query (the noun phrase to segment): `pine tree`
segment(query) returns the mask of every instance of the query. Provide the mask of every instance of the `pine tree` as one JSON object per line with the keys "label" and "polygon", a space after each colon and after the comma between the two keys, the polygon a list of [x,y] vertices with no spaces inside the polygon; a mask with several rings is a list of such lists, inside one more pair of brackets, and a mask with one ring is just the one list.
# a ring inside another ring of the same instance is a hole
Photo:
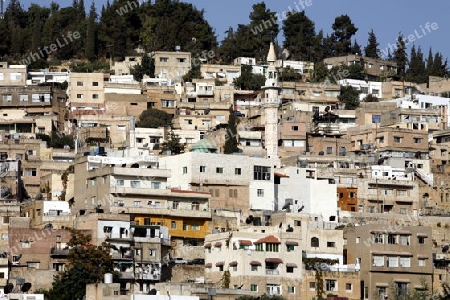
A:
{"label": "pine tree", "polygon": [[96,59],[97,49],[97,36],[96,23],[97,15],[94,1],[92,1],[89,13],[89,16],[87,25],[86,40],[85,44],[86,52],[85,54],[86,58],[92,61]]}
{"label": "pine tree", "polygon": [[335,18],[335,22],[332,24],[332,28],[334,31],[333,35],[335,38],[334,48],[337,55],[348,55],[351,51],[351,39],[355,34],[359,30],[352,22],[348,15],[342,15]]}
{"label": "pine tree", "polygon": [[230,107],[229,112],[229,118],[228,123],[225,143],[224,148],[224,154],[231,154],[239,151],[237,139],[237,130],[238,120],[234,113],[233,109],[234,108]]}
{"label": "pine tree", "polygon": [[306,16],[304,11],[299,12],[289,12],[286,19],[283,22],[283,30],[285,38],[283,45],[289,52],[291,54],[291,58],[295,60],[306,61],[315,61],[314,53],[313,53],[315,46],[316,39],[315,24]]}
{"label": "pine tree", "polygon": [[171,131],[167,141],[163,142],[162,145],[161,152],[170,151],[171,155],[176,155],[180,154],[184,152],[185,145],[180,143],[181,138],[172,131]]}
{"label": "pine tree", "polygon": [[372,28],[371,32],[369,32],[368,43],[364,50],[365,52],[365,57],[374,58],[374,59],[378,59],[380,58],[378,46],[379,46],[379,43],[377,42],[377,38]]}
{"label": "pine tree", "polygon": [[406,73],[406,66],[408,63],[408,59],[406,53],[406,48],[405,39],[402,34],[399,34],[397,41],[396,48],[394,54],[394,60],[397,64],[397,75],[404,77]]}
{"label": "pine tree", "polygon": [[351,54],[359,55],[363,54],[361,52],[361,48],[359,44],[358,44],[356,40],[355,40],[351,48]]}

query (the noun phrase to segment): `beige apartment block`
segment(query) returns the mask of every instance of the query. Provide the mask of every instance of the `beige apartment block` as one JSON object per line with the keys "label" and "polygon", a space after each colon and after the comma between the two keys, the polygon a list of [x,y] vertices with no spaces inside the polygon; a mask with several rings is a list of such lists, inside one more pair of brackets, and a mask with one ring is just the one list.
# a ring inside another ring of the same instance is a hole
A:
{"label": "beige apartment block", "polygon": [[[341,271],[332,271],[322,270],[321,275],[323,282],[323,289],[327,297],[342,297],[351,300],[360,300],[360,280],[358,271],[343,272]],[[317,287],[316,270],[303,270],[304,277],[303,277],[301,289],[301,299],[312,299],[317,296],[316,287]]]}
{"label": "beige apartment block", "polygon": [[395,62],[378,59],[370,58],[357,55],[348,55],[346,56],[332,57],[324,59],[324,63],[329,70],[333,67],[346,66],[357,65],[363,63],[364,68],[364,72],[370,76],[377,77],[389,77],[397,74],[397,65]]}
{"label": "beige apartment block", "polygon": [[449,92],[450,90],[450,82],[448,78],[445,78],[433,76],[429,76],[429,89],[430,93],[435,94],[442,95],[442,93]]}
{"label": "beige apartment block", "polygon": [[[31,292],[41,289],[48,289],[52,287],[53,277],[59,271],[64,271],[68,265],[67,256],[70,250],[64,249],[69,241],[70,237],[70,232],[63,229],[36,229],[25,227],[19,225],[9,228],[8,232],[10,252],[9,260],[11,265],[10,278],[24,278],[26,282],[32,283]],[[83,230],[84,235],[90,233],[90,230]]]}
{"label": "beige apartment block", "polygon": [[184,75],[188,73],[191,68],[191,53],[178,51],[174,52],[164,51],[156,51],[152,54],[155,61],[155,77],[162,78],[166,78],[175,81],[180,81]]}
{"label": "beige apartment block", "polygon": [[124,60],[119,62],[120,61],[114,61],[111,70],[115,72],[113,73],[116,75],[129,75],[130,73],[130,69],[141,63],[142,57],[140,56],[126,56]]}
{"label": "beige apartment block", "polygon": [[395,298],[395,294],[400,295],[417,291],[423,291],[426,287],[431,288],[433,272],[432,240],[432,232],[431,227],[423,226],[406,226],[385,224],[381,223],[356,226],[344,228],[344,253],[346,261],[357,263],[360,267],[360,275],[361,285],[365,299],[369,299],[387,296],[391,299]]}
{"label": "beige apartment block", "polygon": [[446,118],[447,113],[437,106],[432,108],[424,109],[416,109],[398,108],[388,111],[383,112],[381,115],[381,121],[379,125],[382,127],[388,127],[403,128],[418,131],[429,132],[446,129],[447,123],[442,121]]}
{"label": "beige apartment block", "polygon": [[374,127],[380,127],[381,117],[382,114],[392,110],[396,109],[397,107],[396,103],[390,102],[361,102],[359,107],[355,109],[356,121],[356,125],[361,126],[365,125]]}
{"label": "beige apartment block", "polygon": [[177,112],[178,103],[181,101],[180,95],[177,92],[176,88],[173,86],[145,86],[143,92],[146,97],[147,105],[145,109],[152,109],[152,108],[164,111],[170,115],[174,116]]}
{"label": "beige apartment block", "polygon": [[[50,120],[50,124],[62,131],[63,130],[66,116],[66,105],[67,97],[65,91],[57,87],[45,86],[19,86],[15,87],[9,86],[2,86],[0,89],[1,98],[0,107],[4,111],[1,121],[6,124],[9,120],[15,120],[10,123],[21,124],[16,126],[16,132],[21,132],[43,133],[50,134],[52,129],[51,126],[43,126],[38,123],[46,123],[46,120]],[[38,126],[32,128],[33,124]]]}
{"label": "beige apartment block", "polygon": [[70,107],[70,119],[75,119],[82,115],[89,114],[100,114],[105,107],[105,83],[106,75],[102,73],[71,73],[68,91]]}
{"label": "beige apartment block", "polygon": [[146,95],[142,94],[113,93],[105,93],[105,115],[122,116],[134,116],[137,120],[142,112],[148,109],[148,101]]}
{"label": "beige apartment block", "polygon": [[6,62],[0,62],[0,85],[3,86],[22,86],[26,85],[27,75],[27,66],[25,65],[10,65]]}
{"label": "beige apartment block", "polygon": [[306,102],[321,103],[325,105],[336,104],[340,101],[336,98],[340,93],[340,86],[337,84],[322,83],[296,82],[281,82],[280,84],[282,88],[280,95],[280,97],[283,103],[294,100]]}
{"label": "beige apartment block", "polygon": [[232,84],[234,79],[239,77],[241,74],[241,66],[226,65],[212,64],[201,64],[200,69],[203,78],[208,79],[216,79],[220,81],[225,83]]}

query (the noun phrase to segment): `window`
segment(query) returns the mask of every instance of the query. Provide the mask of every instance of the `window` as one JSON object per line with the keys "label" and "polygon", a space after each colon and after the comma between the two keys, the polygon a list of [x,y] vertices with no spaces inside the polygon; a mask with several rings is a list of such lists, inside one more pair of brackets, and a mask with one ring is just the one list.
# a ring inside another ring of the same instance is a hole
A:
{"label": "window", "polygon": [[141,181],[136,181],[132,180],[130,183],[131,187],[134,188],[140,188],[141,186]]}
{"label": "window", "polygon": [[258,285],[254,284],[251,284],[250,289],[252,292],[258,292]]}
{"label": "window", "polygon": [[200,171],[201,173],[205,173],[206,171],[206,166],[200,166]]}
{"label": "window", "polygon": [[39,262],[27,262],[27,267],[30,268],[34,268],[38,269],[39,267]]}
{"label": "window", "polygon": [[168,108],[175,108],[175,101],[173,100],[161,100],[161,107]]}
{"label": "window", "polygon": [[380,255],[374,255],[373,258],[373,266],[376,267],[380,267],[384,266],[384,256]]}
{"label": "window", "polygon": [[20,94],[19,97],[19,101],[22,102],[28,102],[29,96],[26,94]]}
{"label": "window", "polygon": [[160,57],[160,62],[168,62],[168,59],[170,58],[164,57]]}
{"label": "window", "polygon": [[151,182],[151,188],[154,189],[161,189],[161,183],[159,182]]}
{"label": "window", "polygon": [[229,197],[232,198],[236,198],[239,196],[237,196],[238,194],[237,189],[229,189]]}
{"label": "window", "polygon": [[241,175],[241,168],[235,168],[235,175]]}
{"label": "window", "polygon": [[414,138],[414,143],[418,144],[422,143],[422,140],[424,139],[420,138]]}
{"label": "window", "polygon": [[217,167],[216,169],[216,173],[221,174],[223,173],[223,168],[221,167]]}
{"label": "window", "polygon": [[396,244],[397,236],[396,234],[388,234],[388,236],[387,243],[390,244]]}
{"label": "window", "polygon": [[372,116],[372,123],[381,123],[381,115],[375,114],[373,115]]}
{"label": "window", "polygon": [[400,245],[409,245],[410,237],[409,235],[400,235]]}
{"label": "window", "polygon": [[93,82],[92,85],[95,86],[99,86],[99,82]]}
{"label": "window", "polygon": [[200,230],[200,226],[197,224],[192,224],[191,226],[191,230],[196,231]]}
{"label": "window", "polygon": [[254,166],[254,180],[265,180],[269,181],[270,179],[270,167],[260,166]]}
{"label": "window", "polygon": [[292,266],[286,266],[286,273],[294,273],[294,267]]}
{"label": "window", "polygon": [[337,289],[336,280],[325,280],[326,291],[337,291]]}
{"label": "window", "polygon": [[418,239],[418,243],[420,244],[424,244],[425,242],[425,238],[427,238],[423,236],[419,236]]}
{"label": "window", "polygon": [[410,261],[410,257],[400,257],[400,267],[406,267],[404,268],[409,267],[407,268],[411,267]]}
{"label": "window", "polygon": [[372,235],[373,243],[378,244],[384,244],[384,234],[382,233],[373,233]]}
{"label": "window", "polygon": [[295,294],[295,286],[289,286],[288,289],[288,293],[291,294]]}
{"label": "window", "polygon": [[117,125],[117,130],[121,131],[125,131],[126,130],[126,126],[124,125]]}
{"label": "window", "polygon": [[192,123],[192,119],[185,119],[184,122],[185,125],[191,125]]}
{"label": "window", "polygon": [[330,248],[335,248],[336,246],[335,242],[327,242],[327,247]]}
{"label": "window", "polygon": [[422,258],[419,258],[418,261],[418,266],[421,267],[425,267],[426,265],[426,259]]}
{"label": "window", "polygon": [[267,284],[266,286],[266,290],[267,294],[272,295],[281,295],[281,285],[273,284]]}
{"label": "window", "polygon": [[266,246],[266,252],[279,252],[279,244],[269,243],[267,243]]}
{"label": "window", "polygon": [[387,288],[385,287],[377,287],[377,294],[380,296],[379,299],[385,299],[385,295],[387,295]]}
{"label": "window", "polygon": [[172,209],[179,209],[180,207],[180,202],[178,201],[173,201],[172,204]]}
{"label": "window", "polygon": [[346,283],[346,291],[352,291],[352,284],[350,283]]}
{"label": "window", "polygon": [[177,227],[176,221],[171,221],[171,229],[176,229]]}
{"label": "window", "polygon": [[333,150],[333,147],[327,147],[326,150],[327,155],[328,154],[332,154]]}
{"label": "window", "polygon": [[251,271],[258,271],[258,266],[256,265],[251,265]]}
{"label": "window", "polygon": [[404,299],[406,296],[408,292],[408,283],[402,282],[395,282],[395,293],[399,300],[400,299]]}
{"label": "window", "polygon": [[358,244],[360,243],[360,237],[356,237],[356,239],[355,243]]}
{"label": "window", "polygon": [[98,99],[99,97],[99,95],[97,94],[93,94],[92,97],[94,99]]}
{"label": "window", "polygon": [[315,291],[316,287],[316,282],[309,282],[309,290],[311,291]]}
{"label": "window", "polygon": [[83,86],[83,82],[81,81],[77,81],[77,86]]}
{"label": "window", "polygon": [[177,58],[177,61],[180,63],[184,63],[186,59],[187,58]]}
{"label": "window", "polygon": [[149,256],[151,257],[155,257],[157,252],[156,249],[149,249]]}
{"label": "window", "polygon": [[199,202],[192,202],[191,205],[191,209],[194,210],[198,210],[200,209],[200,205]]}
{"label": "window", "polygon": [[141,205],[141,201],[134,201],[134,206],[136,207],[140,207]]}
{"label": "window", "polygon": [[264,197],[264,189],[257,189],[257,196],[260,197]]}
{"label": "window", "polygon": [[401,143],[403,138],[402,137],[394,136],[394,142],[397,143]]}
{"label": "window", "polygon": [[28,176],[37,176],[37,169],[35,168],[28,168],[30,169],[25,169],[25,174],[23,175]]}
{"label": "window", "polygon": [[291,131],[298,131],[298,126],[291,126]]}
{"label": "window", "polygon": [[183,167],[182,170],[182,174],[187,174],[188,170],[188,168],[187,167]]}
{"label": "window", "polygon": [[[79,99],[82,99],[83,98],[83,94],[78,94],[75,96]],[[33,102],[34,102],[34,101],[33,100]]]}
{"label": "window", "polygon": [[319,247],[319,239],[316,237],[312,237],[311,240],[311,247]]}
{"label": "window", "polygon": [[21,241],[21,248],[31,248],[31,242],[29,241]]}
{"label": "window", "polygon": [[116,185],[119,186],[124,186],[124,180],[123,179],[119,179],[117,180],[116,181]]}
{"label": "window", "polygon": [[396,256],[388,256],[387,259],[387,267],[398,267],[398,257]]}
{"label": "window", "polygon": [[224,267],[223,265],[219,265],[218,267],[219,271],[223,271]]}

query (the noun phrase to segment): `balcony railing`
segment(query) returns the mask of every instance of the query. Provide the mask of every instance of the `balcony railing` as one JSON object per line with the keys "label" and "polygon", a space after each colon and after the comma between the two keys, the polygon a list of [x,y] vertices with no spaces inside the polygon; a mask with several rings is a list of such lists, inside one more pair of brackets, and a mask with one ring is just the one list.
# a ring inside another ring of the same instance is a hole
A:
{"label": "balcony railing", "polygon": [[280,275],[280,271],[276,269],[266,269],[266,275]]}
{"label": "balcony railing", "polygon": [[69,253],[69,249],[60,249],[52,248],[51,251],[51,255],[56,256],[67,256]]}

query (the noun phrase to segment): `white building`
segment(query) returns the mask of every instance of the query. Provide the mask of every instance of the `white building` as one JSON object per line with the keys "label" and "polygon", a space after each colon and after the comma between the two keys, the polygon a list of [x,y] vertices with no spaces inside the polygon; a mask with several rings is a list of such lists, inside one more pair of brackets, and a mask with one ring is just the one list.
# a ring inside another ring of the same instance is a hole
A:
{"label": "white building", "polygon": [[311,169],[292,167],[288,167],[284,169],[276,169],[275,174],[279,179],[276,190],[277,207],[279,211],[284,210],[289,210],[294,213],[299,212],[309,214],[320,215],[326,222],[337,222],[338,218],[337,213],[338,209],[337,204],[337,184],[332,183],[328,180],[317,180],[316,169]]}
{"label": "white building", "polygon": [[384,98],[382,86],[382,82],[377,82],[360,80],[350,79],[343,79],[338,81],[341,86],[351,86],[361,92],[360,93],[359,97],[361,101],[362,100],[370,94],[378,98]]}

